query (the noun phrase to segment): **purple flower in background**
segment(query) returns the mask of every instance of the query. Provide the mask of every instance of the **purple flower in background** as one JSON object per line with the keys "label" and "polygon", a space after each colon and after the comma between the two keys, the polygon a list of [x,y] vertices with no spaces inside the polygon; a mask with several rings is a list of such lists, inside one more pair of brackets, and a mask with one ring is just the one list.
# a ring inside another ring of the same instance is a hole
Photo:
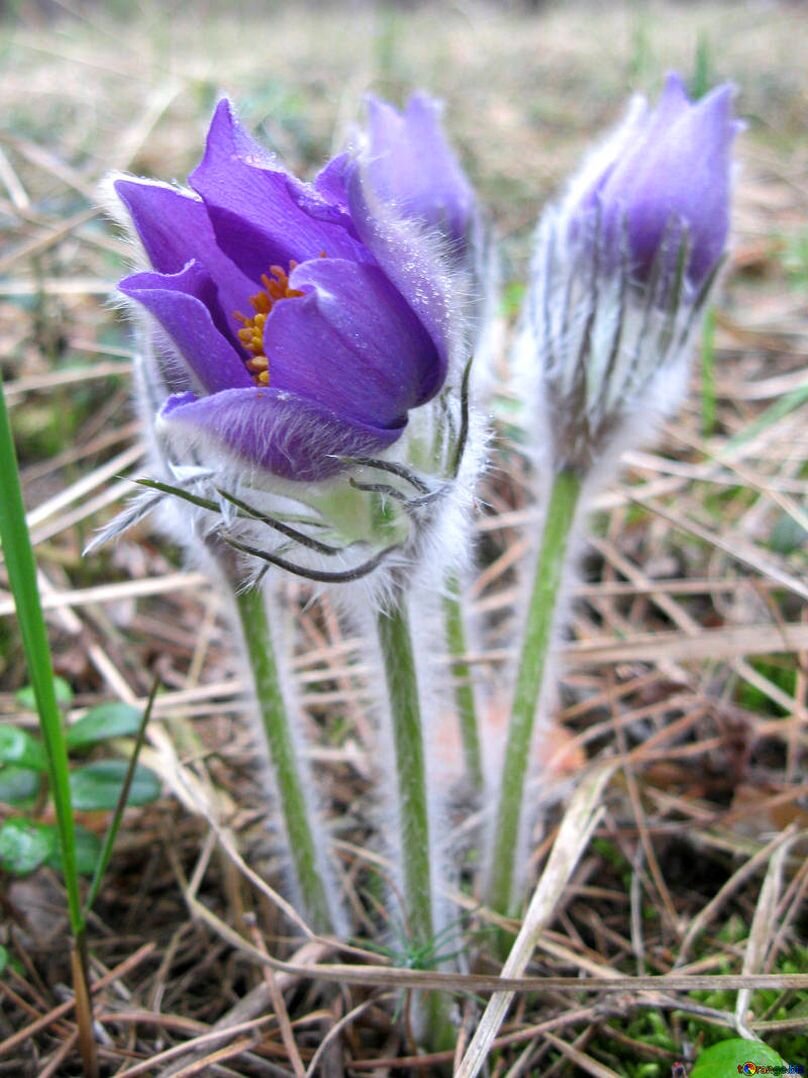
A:
{"label": "purple flower in background", "polygon": [[649,278],[660,254],[667,270],[675,266],[683,240],[687,246],[686,281],[695,291],[708,279],[724,253],[729,229],[731,150],[733,140],[741,125],[733,116],[731,86],[722,84],[695,104],[689,100],[680,76],[670,73],[657,107],[651,110],[644,100],[638,100],[625,123],[617,130],[586,174],[577,191],[573,191],[568,208],[574,230],[581,228],[583,217],[589,221],[589,230],[599,228],[612,267],[628,256],[633,277],[640,282]]}
{"label": "purple flower in background", "polygon": [[582,477],[597,467],[604,476],[615,466],[621,451],[644,441],[657,421],[675,410],[685,391],[692,342],[713,289],[728,240],[733,139],[741,126],[733,116],[731,87],[719,86],[697,103],[690,103],[679,76],[669,75],[659,105],[652,110],[642,98],[635,99],[627,119],[583,167],[560,207],[548,207],[541,217],[517,356],[526,379],[539,378],[536,392],[525,392],[540,402],[542,436],[537,443],[551,456],[555,471],[570,470]]}
{"label": "purple flower in background", "polygon": [[213,116],[203,160],[190,177],[190,191],[133,178],[119,179],[114,186],[130,215],[153,269],[121,280],[119,290],[149,311],[182,361],[179,385],[167,364],[165,380],[181,390],[163,401],[158,420],[168,432],[184,432],[193,444],[221,446],[242,463],[289,480],[317,481],[340,470],[339,456],[373,455],[390,447],[405,430],[408,412],[436,396],[446,377],[449,349],[445,282],[429,255],[379,212],[365,161],[342,154],[330,161],[311,184],[302,183],[288,173],[237,124],[228,102],[222,101]]}
{"label": "purple flower in background", "polygon": [[476,208],[474,192],[443,132],[441,122],[442,104],[424,94],[419,93],[412,96],[402,112],[372,96],[368,96],[368,153],[367,180],[376,197],[395,206],[402,215],[416,219],[452,241],[456,253],[462,254],[469,241]]}

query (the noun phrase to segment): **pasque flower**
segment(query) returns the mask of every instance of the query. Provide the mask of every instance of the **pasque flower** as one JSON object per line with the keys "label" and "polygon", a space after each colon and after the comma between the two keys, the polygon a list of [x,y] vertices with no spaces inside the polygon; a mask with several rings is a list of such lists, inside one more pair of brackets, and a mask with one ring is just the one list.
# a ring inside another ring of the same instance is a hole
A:
{"label": "pasque flower", "polygon": [[624,123],[575,178],[563,203],[542,213],[519,345],[520,396],[533,402],[533,446],[544,467],[536,470],[545,509],[523,635],[501,776],[496,819],[489,842],[488,903],[501,912],[509,912],[516,898],[529,818],[523,803],[527,767],[559,600],[567,576],[576,522],[582,518],[586,499],[615,469],[621,452],[648,437],[657,419],[674,411],[684,390],[691,342],[722,262],[728,234],[732,143],[739,126],[732,116],[731,88],[721,86],[695,105],[689,101],[680,78],[670,75],[656,110],[637,98]]}
{"label": "pasque flower", "polygon": [[731,86],[720,86],[697,103],[690,103],[679,76],[671,74],[655,110],[639,97],[633,104],[625,121],[576,176],[563,203],[545,210],[540,223],[520,347],[521,359],[543,383],[537,395],[544,405],[556,472],[568,467],[582,474],[642,436],[651,421],[674,410],[683,392],[691,339],[723,258],[729,229],[732,142],[740,126],[733,116]]}
{"label": "pasque flower", "polygon": [[688,246],[685,275],[690,286],[696,289],[706,280],[722,256],[729,231],[730,155],[733,140],[739,126],[732,116],[732,87],[721,85],[695,104],[689,100],[681,78],[673,73],[668,76],[658,105],[652,110],[643,98],[636,99],[626,120],[589,164],[571,191],[566,208],[578,230],[597,225],[614,264],[626,258],[635,280],[647,280],[662,249],[667,250],[671,268],[675,264],[677,248],[684,239]]}
{"label": "pasque flower", "polygon": [[442,104],[424,93],[415,93],[402,112],[371,94],[368,98],[368,160],[367,173],[368,181],[380,199],[397,207],[399,213],[419,221],[451,241],[455,254],[463,255],[469,243],[477,210],[475,194],[441,127]]}
{"label": "pasque flower", "polygon": [[157,428],[186,437],[195,446],[219,446],[245,467],[290,480],[310,481],[324,479],[340,469],[340,457],[380,453],[394,443],[405,429],[409,411],[435,397],[445,380],[449,355],[445,284],[428,254],[420,251],[411,232],[402,230],[380,211],[379,199],[357,158],[344,154],[330,161],[311,184],[302,183],[287,172],[237,124],[228,102],[222,101],[214,114],[203,159],[189,179],[191,191],[133,178],[118,179],[114,188],[128,210],[153,269],[124,278],[119,290],[147,310],[163,332],[163,357],[178,353],[181,363],[163,362],[165,384],[176,390],[161,405]]}

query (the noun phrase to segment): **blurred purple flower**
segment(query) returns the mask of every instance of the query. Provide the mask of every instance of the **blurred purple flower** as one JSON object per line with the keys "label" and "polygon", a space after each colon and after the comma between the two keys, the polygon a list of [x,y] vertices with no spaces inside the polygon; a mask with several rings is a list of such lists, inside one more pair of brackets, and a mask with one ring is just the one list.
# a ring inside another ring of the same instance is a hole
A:
{"label": "blurred purple flower", "polygon": [[620,452],[647,439],[656,422],[675,411],[685,390],[692,343],[715,285],[728,240],[733,139],[741,126],[733,115],[731,86],[719,86],[697,103],[690,103],[679,76],[669,75],[659,104],[652,110],[642,98],[636,98],[625,121],[576,175],[561,207],[548,207],[541,217],[516,359],[528,387],[538,377],[536,393],[527,388],[524,395],[540,400],[542,450],[549,451],[555,471],[572,470],[582,477],[597,468],[602,478],[617,464]]}
{"label": "blurred purple flower", "polygon": [[670,73],[656,109],[650,109],[645,101],[638,101],[625,122],[609,140],[571,197],[572,230],[590,232],[598,228],[609,269],[628,257],[633,278],[641,282],[650,278],[657,259],[662,258],[661,269],[669,273],[676,265],[683,241],[687,246],[686,283],[695,291],[709,278],[724,253],[729,229],[729,218],[732,142],[741,125],[733,116],[731,86],[721,85],[695,104],[690,101],[680,76]]}
{"label": "blurred purple flower", "polygon": [[431,399],[445,382],[449,352],[446,283],[431,257],[377,208],[376,180],[368,181],[368,162],[342,154],[329,162],[310,185],[285,172],[236,122],[228,102],[222,101],[213,116],[203,160],[190,177],[191,191],[134,178],[120,178],[114,186],[130,215],[153,269],[122,279],[119,290],[145,308],[159,324],[184,364],[178,386],[165,365],[164,380],[183,390],[168,397],[160,410],[159,423],[199,444],[222,446],[243,463],[289,480],[316,481],[339,471],[339,457],[383,452],[403,434],[409,411]]}
{"label": "blurred purple flower", "polygon": [[424,94],[418,93],[412,96],[402,112],[372,96],[368,96],[368,184],[380,200],[394,204],[402,215],[419,220],[451,241],[454,253],[462,255],[469,242],[476,209],[474,192],[457,158],[445,137],[441,123],[442,104]]}

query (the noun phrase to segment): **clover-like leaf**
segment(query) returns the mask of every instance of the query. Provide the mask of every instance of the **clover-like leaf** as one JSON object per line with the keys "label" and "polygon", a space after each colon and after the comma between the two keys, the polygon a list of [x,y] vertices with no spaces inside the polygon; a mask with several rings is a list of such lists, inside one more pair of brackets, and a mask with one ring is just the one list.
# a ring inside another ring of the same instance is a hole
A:
{"label": "clover-like leaf", "polygon": [[[54,688],[57,702],[60,707],[67,708],[71,705],[73,697],[72,689],[66,680],[58,676],[54,676]],[[18,705],[26,710],[37,711],[36,695],[33,686],[29,685],[19,690],[15,695],[15,699]]]}
{"label": "clover-like leaf", "polygon": [[13,875],[25,875],[33,871],[46,861],[53,853],[58,844],[55,828],[21,817],[7,819],[0,829],[0,867]]}
{"label": "clover-like leaf", "polygon": [[715,1078],[719,1075],[728,1074],[754,1074],[763,1067],[787,1067],[779,1054],[765,1043],[738,1038],[732,1038],[715,1044],[700,1053],[689,1078]]}
{"label": "clover-like leaf", "polygon": [[40,777],[38,772],[27,767],[13,766],[0,767],[0,803],[12,805],[23,805],[33,800],[39,791],[40,785]]}
{"label": "clover-like leaf", "polygon": [[43,772],[47,770],[47,757],[41,742],[25,730],[11,725],[0,726],[0,764],[13,764],[34,770]]}
{"label": "clover-like leaf", "polygon": [[69,749],[83,748],[111,738],[137,735],[142,719],[142,712],[129,704],[117,701],[112,701],[94,707],[67,730],[66,741]]}
{"label": "clover-like leaf", "polygon": [[[85,811],[116,809],[129,764],[120,760],[105,760],[91,763],[72,772],[70,776],[71,794],[74,808]],[[128,806],[140,806],[156,800],[160,794],[160,780],[150,769],[138,763],[135,768],[127,802]]]}

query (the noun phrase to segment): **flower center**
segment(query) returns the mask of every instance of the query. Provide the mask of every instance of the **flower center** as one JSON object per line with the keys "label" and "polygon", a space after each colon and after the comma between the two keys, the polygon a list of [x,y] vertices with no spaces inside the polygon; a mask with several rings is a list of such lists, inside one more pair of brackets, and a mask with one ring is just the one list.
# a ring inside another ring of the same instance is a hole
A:
{"label": "flower center", "polygon": [[265,386],[269,384],[269,360],[265,354],[263,337],[266,320],[274,305],[281,300],[303,296],[303,292],[289,286],[289,275],[298,264],[293,259],[289,264],[288,274],[281,266],[275,265],[271,266],[268,274],[263,274],[261,278],[262,289],[248,299],[255,313],[249,317],[238,311],[233,314],[242,327],[236,334],[249,357],[244,362],[256,385]]}

